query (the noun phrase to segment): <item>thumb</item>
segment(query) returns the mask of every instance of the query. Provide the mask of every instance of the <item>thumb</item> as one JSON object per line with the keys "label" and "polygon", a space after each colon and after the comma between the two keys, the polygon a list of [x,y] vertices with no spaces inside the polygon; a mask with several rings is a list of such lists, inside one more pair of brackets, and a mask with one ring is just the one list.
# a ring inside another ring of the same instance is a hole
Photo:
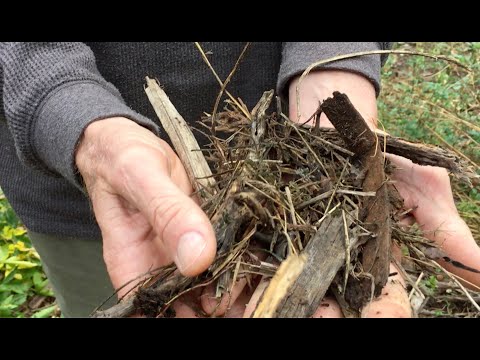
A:
{"label": "thumb", "polygon": [[[154,241],[160,249],[164,249],[169,257],[173,259],[181,273],[187,276],[194,276],[205,270],[213,261],[216,250],[216,244],[215,235],[210,220],[189,194],[191,190],[190,182],[181,162],[171,148],[165,145],[163,156],[159,156],[159,152],[152,153],[146,152],[139,157],[143,165],[135,167],[135,171],[123,171],[123,188],[126,192],[125,197],[130,200],[149,222],[156,236],[153,237]],[[127,159],[128,164],[137,163]]]}

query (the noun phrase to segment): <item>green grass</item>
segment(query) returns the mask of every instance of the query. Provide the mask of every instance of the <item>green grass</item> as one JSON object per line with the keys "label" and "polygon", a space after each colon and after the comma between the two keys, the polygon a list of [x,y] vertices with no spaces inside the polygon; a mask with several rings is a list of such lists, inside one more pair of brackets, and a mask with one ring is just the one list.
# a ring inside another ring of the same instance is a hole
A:
{"label": "green grass", "polygon": [[[450,56],[471,68],[472,73],[442,60],[437,61],[418,56],[391,55],[383,70],[382,81],[383,87],[379,102],[379,119],[388,132],[407,139],[421,141],[446,147],[450,146],[464,156],[480,174],[480,151],[480,43],[398,43],[395,48]],[[54,298],[42,269],[38,254],[34,251],[22,225],[0,191],[0,317],[45,317],[58,316],[58,308],[54,302]],[[453,185],[456,203],[462,217],[466,220],[476,240],[480,243],[480,191],[466,187],[453,180]],[[427,287],[434,288],[436,283],[429,277]]]}
{"label": "green grass", "polygon": [[[383,70],[382,81],[382,90],[379,100],[379,118],[386,130],[391,134],[412,140],[438,145],[457,152],[461,156],[480,174],[480,43],[397,43],[394,48],[450,57],[469,67],[473,71],[469,73],[457,65],[441,60],[435,60],[419,56],[391,55]],[[452,185],[457,207],[462,217],[468,224],[476,240],[480,245],[480,193],[478,189],[466,187],[452,178]]]}
{"label": "green grass", "polygon": [[54,297],[42,268],[40,259],[37,253],[33,248],[24,228],[0,190],[0,317],[51,317],[58,314],[58,308],[54,302]]}

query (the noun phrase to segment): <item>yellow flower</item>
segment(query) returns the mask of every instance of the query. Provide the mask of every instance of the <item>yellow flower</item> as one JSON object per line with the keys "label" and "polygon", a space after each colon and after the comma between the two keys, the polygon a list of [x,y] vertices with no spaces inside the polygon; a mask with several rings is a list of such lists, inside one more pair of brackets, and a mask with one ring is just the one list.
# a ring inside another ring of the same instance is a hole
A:
{"label": "yellow flower", "polygon": [[4,239],[9,240],[10,240],[14,237],[12,236],[20,236],[26,233],[26,232],[25,228],[21,227],[17,228],[12,228],[9,226],[5,226],[2,230],[1,235]]}
{"label": "yellow flower", "polygon": [[20,251],[29,251],[29,249],[25,247],[25,245],[23,241],[19,241],[15,244],[15,248],[19,250]]}

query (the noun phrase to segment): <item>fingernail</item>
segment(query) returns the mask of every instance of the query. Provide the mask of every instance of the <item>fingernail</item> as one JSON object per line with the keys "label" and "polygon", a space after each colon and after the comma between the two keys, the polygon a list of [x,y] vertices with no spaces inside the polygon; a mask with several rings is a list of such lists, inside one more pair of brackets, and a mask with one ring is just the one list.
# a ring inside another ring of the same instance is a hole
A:
{"label": "fingernail", "polygon": [[177,251],[175,258],[175,262],[177,266],[182,273],[191,266],[194,265],[203,252],[206,246],[206,242],[203,236],[197,232],[193,232],[186,233],[180,237],[178,244]]}

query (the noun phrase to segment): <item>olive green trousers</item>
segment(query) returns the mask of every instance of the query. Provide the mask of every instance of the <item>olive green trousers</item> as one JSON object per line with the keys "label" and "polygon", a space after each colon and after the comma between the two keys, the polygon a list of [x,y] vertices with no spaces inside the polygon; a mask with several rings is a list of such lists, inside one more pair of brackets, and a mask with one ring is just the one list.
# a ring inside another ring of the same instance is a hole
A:
{"label": "olive green trousers", "polygon": [[[29,236],[42,261],[45,271],[52,286],[59,306],[64,317],[87,317],[115,291],[110,281],[102,255],[102,244],[101,239],[94,239],[70,237],[62,237],[37,233],[29,231]],[[102,308],[107,308],[115,304],[118,296],[113,296]]]}

